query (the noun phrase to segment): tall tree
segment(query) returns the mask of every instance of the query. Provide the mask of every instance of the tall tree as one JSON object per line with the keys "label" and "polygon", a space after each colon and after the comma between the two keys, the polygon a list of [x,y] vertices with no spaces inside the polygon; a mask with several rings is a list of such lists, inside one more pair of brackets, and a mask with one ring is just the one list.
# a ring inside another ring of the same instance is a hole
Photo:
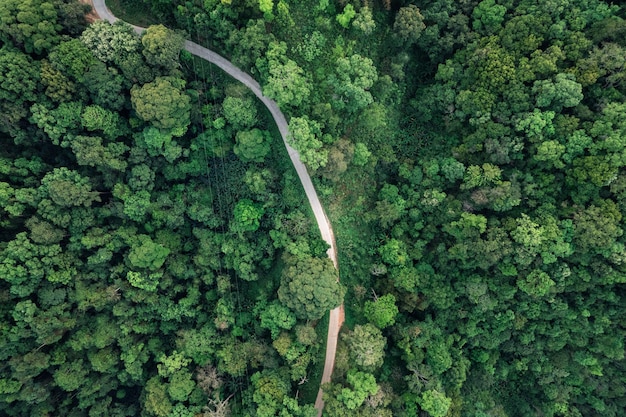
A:
{"label": "tall tree", "polygon": [[337,281],[337,273],[330,259],[311,258],[305,259],[293,259],[287,258],[288,266],[284,269],[281,279],[281,284],[278,291],[279,300],[293,311],[298,318],[314,320],[321,318],[323,314],[341,304],[346,289]]}
{"label": "tall tree", "polygon": [[171,71],[179,66],[179,54],[183,47],[183,37],[162,25],[154,25],[147,28],[141,39],[143,50],[142,52],[149,64],[160,67],[167,71]]}
{"label": "tall tree", "polygon": [[191,99],[184,91],[185,81],[179,78],[169,77],[157,77],[154,81],[146,84],[140,87],[136,85],[131,89],[131,101],[135,110],[140,117],[154,126],[160,129],[168,130],[175,136],[181,136],[186,132],[190,122]]}

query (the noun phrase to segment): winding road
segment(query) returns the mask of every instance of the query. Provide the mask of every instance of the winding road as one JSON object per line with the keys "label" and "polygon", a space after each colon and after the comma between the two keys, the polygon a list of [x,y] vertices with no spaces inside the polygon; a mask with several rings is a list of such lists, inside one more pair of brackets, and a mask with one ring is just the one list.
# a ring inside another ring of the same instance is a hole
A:
{"label": "winding road", "polygon": [[[333,232],[305,166],[301,161],[298,152],[290,146],[287,140],[289,134],[287,120],[276,103],[262,94],[261,86],[252,77],[235,66],[225,58],[214,52],[193,42],[186,40],[183,48],[192,54],[214,64],[250,89],[263,103],[271,113],[277,125],[287,151],[304,189],[312,209],[322,237],[330,246],[326,254],[332,261],[336,269],[338,269],[337,254]],[[330,311],[325,364],[321,383],[330,382],[334,365],[338,334],[343,321],[343,305]],[[107,8],[104,0],[93,0],[93,7],[97,15],[102,19],[113,23],[118,20]],[[314,407],[318,410],[318,416],[321,416],[324,404],[320,387]],[[133,26],[137,33],[143,32],[145,28]]]}

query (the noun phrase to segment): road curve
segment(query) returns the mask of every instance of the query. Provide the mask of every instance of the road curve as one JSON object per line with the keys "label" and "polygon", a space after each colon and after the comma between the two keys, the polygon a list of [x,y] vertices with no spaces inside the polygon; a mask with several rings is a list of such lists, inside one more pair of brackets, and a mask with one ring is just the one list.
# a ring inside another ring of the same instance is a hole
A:
{"label": "road curve", "polygon": [[[274,100],[269,99],[262,94],[261,86],[252,77],[235,66],[225,58],[214,52],[193,42],[186,40],[184,46],[185,50],[216,65],[228,74],[248,87],[263,103],[268,109],[272,115],[278,128],[293,165],[301,182],[313,212],[322,237],[330,246],[326,254],[332,261],[336,269],[338,269],[337,253],[334,236],[330,224],[321,204],[306,168],[300,159],[299,154],[287,141],[289,135],[288,124],[285,117]],[[330,311],[325,364],[321,383],[330,382],[334,365],[338,334],[343,321],[343,305]],[[102,19],[113,23],[118,20],[107,8],[104,0],[93,0],[93,6],[97,15]],[[321,416],[324,404],[320,387],[315,404],[319,416]],[[143,32],[145,28],[133,26],[137,33]]]}

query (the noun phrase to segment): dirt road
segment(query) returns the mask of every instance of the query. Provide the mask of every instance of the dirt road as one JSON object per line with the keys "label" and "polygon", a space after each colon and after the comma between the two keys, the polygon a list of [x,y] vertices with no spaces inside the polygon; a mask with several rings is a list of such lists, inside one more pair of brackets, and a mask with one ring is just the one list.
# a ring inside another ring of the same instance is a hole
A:
{"label": "dirt road", "polygon": [[[247,87],[261,100],[271,113],[276,123],[293,165],[298,175],[310,204],[323,239],[331,246],[326,253],[337,269],[338,267],[337,254],[333,232],[330,224],[321,204],[306,168],[300,159],[298,152],[290,146],[287,140],[289,135],[288,124],[284,115],[280,110],[276,102],[264,96],[258,82],[220,55],[191,41],[185,41],[184,48],[189,52],[214,64]],[[321,383],[330,382],[334,365],[338,335],[343,321],[343,306],[333,309],[330,313],[325,364]],[[113,23],[118,20],[106,7],[104,0],[93,0],[92,4],[97,15],[102,19]],[[324,405],[322,398],[322,391],[320,387],[315,404],[319,416],[321,416]],[[136,32],[140,33],[145,29],[134,25]]]}

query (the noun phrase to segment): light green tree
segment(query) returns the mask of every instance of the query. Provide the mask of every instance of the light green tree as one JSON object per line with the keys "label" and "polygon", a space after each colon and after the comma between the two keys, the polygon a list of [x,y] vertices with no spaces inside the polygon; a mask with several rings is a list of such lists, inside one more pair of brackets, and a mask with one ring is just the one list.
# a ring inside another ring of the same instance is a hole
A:
{"label": "light green tree", "polygon": [[169,130],[173,136],[181,136],[186,132],[190,122],[191,99],[184,91],[185,85],[185,81],[181,79],[172,77],[157,77],[154,81],[146,84],[140,87],[136,85],[131,89],[131,100],[134,109],[139,117],[145,121],[149,122],[157,128]]}
{"label": "light green tree", "polygon": [[560,169],[566,167],[562,159],[562,158],[566,150],[566,146],[554,140],[549,140],[541,143],[537,148],[537,152],[533,159],[538,161],[545,162],[548,167],[552,166],[552,167]]}
{"label": "light green tree", "polygon": [[369,7],[362,7],[356,17],[352,22],[352,26],[360,30],[363,34],[367,36],[372,34],[376,27],[376,24],[373,18],[372,13]]}
{"label": "light green tree", "polygon": [[192,378],[192,374],[184,368],[173,373],[169,380],[167,391],[171,399],[175,401],[182,402],[188,401],[188,398],[196,385]]}
{"label": "light green tree", "polygon": [[143,50],[142,52],[145,57],[147,62],[152,65],[161,67],[169,71],[173,70],[179,66],[179,56],[180,52],[183,47],[184,39],[182,36],[160,24],[148,27],[141,39]]}
{"label": "light green tree", "polygon": [[97,20],[91,24],[87,28],[82,34],[80,39],[92,52],[96,58],[106,63],[113,62],[120,62],[126,59],[130,55],[138,54],[142,45],[139,37],[128,23],[119,20],[112,24],[104,20]]}
{"label": "light green tree", "polygon": [[147,269],[154,271],[162,267],[166,259],[170,252],[168,248],[159,243],[154,243],[148,235],[139,235],[137,238],[137,242],[132,246],[128,256],[128,258],[132,266],[136,268]]}
{"label": "light green tree", "polygon": [[264,14],[265,21],[266,20],[271,22],[274,18],[273,12],[272,14],[274,3],[273,5],[273,0],[259,0],[259,7],[260,11]]}
{"label": "light green tree", "polygon": [[335,73],[328,78],[328,82],[335,92],[337,97],[332,101],[333,105],[338,109],[354,113],[366,107],[373,102],[373,97],[369,90],[378,79],[377,71],[371,59],[358,54],[354,54],[349,57],[339,57],[336,62]]}
{"label": "light green tree", "polygon": [[352,332],[344,336],[349,348],[349,354],[359,368],[365,371],[371,372],[380,367],[383,363],[385,353],[384,349],[386,344],[386,339],[382,334],[380,330],[372,324],[369,323],[364,325],[356,325]]}
{"label": "light green tree", "polygon": [[167,387],[159,376],[155,376],[147,381],[144,390],[145,394],[144,403],[145,410],[158,417],[168,417],[172,410],[173,406],[167,394]]}
{"label": "light green tree", "polygon": [[105,109],[97,105],[91,105],[84,108],[81,117],[82,124],[87,130],[92,131],[98,130],[103,132],[104,136],[108,139],[114,139],[121,135],[122,131],[120,129],[121,122],[117,113]]}
{"label": "light green tree", "polygon": [[447,414],[452,402],[450,398],[446,397],[446,395],[436,390],[431,389],[423,392],[418,402],[421,408],[425,411],[432,417],[445,417]]}
{"label": "light green tree", "polygon": [[237,97],[227,96],[222,103],[222,110],[227,121],[232,125],[235,130],[248,129],[254,126],[257,121],[257,111],[254,100],[249,97]]}
{"label": "light green tree", "polygon": [[326,165],[328,160],[328,150],[322,149],[323,143],[318,137],[321,133],[318,123],[310,120],[306,117],[293,117],[289,122],[289,129],[290,135],[288,138],[289,143],[300,153],[300,158],[310,169],[315,170]]}
{"label": "light green tree", "polygon": [[379,388],[373,375],[365,372],[350,370],[347,375],[347,381],[353,388],[343,388],[337,398],[344,403],[349,410],[355,410],[360,407],[368,396],[376,394]]}
{"label": "light green tree", "polygon": [[184,368],[191,363],[191,360],[187,358],[181,353],[175,350],[169,355],[164,354],[166,353],[161,354],[158,360],[157,368],[159,375],[165,378],[171,377],[174,373]]}
{"label": "light green tree", "polygon": [[356,12],[352,4],[349,3],[345,5],[345,6],[342,13],[337,15],[336,18],[337,22],[343,27],[347,29],[349,26],[351,20],[356,16]]}
{"label": "light green tree", "polygon": [[311,90],[311,85],[305,74],[303,69],[297,65],[295,61],[288,59],[284,59],[284,62],[276,61],[269,61],[269,75],[266,83],[263,87],[263,94],[270,98],[275,99],[279,106],[291,106],[295,107],[300,105],[307,100]]}
{"label": "light green tree", "polygon": [[395,323],[395,319],[399,312],[399,311],[395,303],[396,300],[393,294],[387,294],[377,298],[373,301],[366,301],[364,308],[364,313],[370,322],[380,329],[387,327]]}
{"label": "light green tree", "polygon": [[368,163],[370,158],[372,154],[364,143],[358,141],[355,145],[353,157],[352,164],[358,166],[364,166]]}
{"label": "light green tree", "polygon": [[243,199],[237,203],[234,209],[234,220],[231,226],[233,230],[240,232],[252,232],[257,230],[260,226],[260,218],[263,216],[264,212],[263,208],[256,204],[251,200],[247,199]]}
{"label": "light green tree", "polygon": [[249,162],[263,162],[264,158],[268,155],[271,149],[270,140],[271,142],[271,137],[268,131],[257,129],[253,129],[248,131],[239,131],[236,135],[236,143],[233,148],[234,153],[244,161]]}
{"label": "light green tree", "polygon": [[127,271],[126,278],[130,284],[134,287],[142,289],[149,292],[155,292],[157,289],[161,278],[163,274],[158,272],[154,273],[141,272],[135,271]]}
{"label": "light green tree", "polygon": [[250,379],[254,388],[253,400],[257,405],[257,415],[260,417],[270,417],[275,415],[282,407],[283,398],[287,397],[290,386],[289,381],[282,372],[274,370],[267,370],[255,373]]}

